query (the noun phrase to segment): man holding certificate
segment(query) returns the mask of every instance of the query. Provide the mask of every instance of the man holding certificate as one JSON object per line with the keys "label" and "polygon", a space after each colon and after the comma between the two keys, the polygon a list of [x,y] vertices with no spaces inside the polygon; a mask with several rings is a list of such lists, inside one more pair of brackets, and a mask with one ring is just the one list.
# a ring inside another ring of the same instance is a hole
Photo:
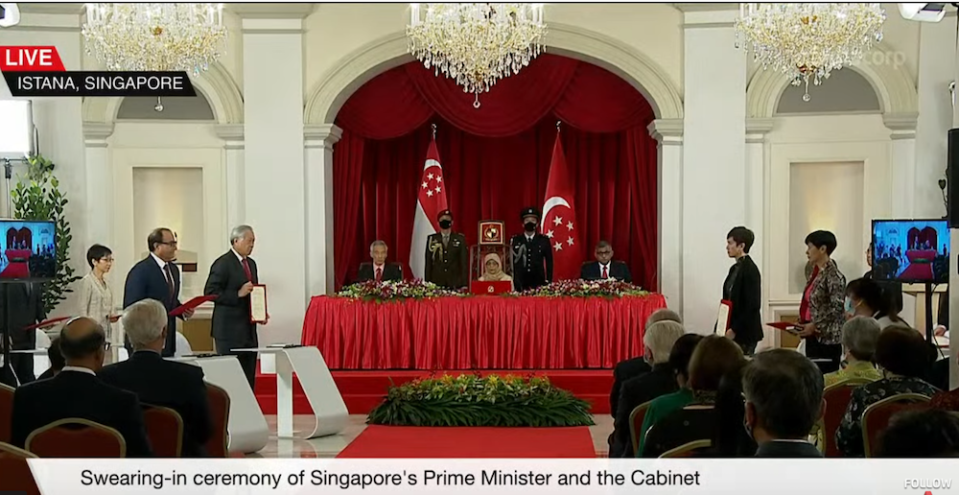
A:
{"label": "man holding certificate", "polygon": [[256,323],[267,323],[265,286],[258,284],[258,272],[256,262],[249,256],[254,249],[255,236],[252,228],[246,224],[233,229],[230,237],[231,250],[218,258],[211,267],[209,276],[205,285],[204,294],[208,296],[216,296],[212,321],[212,335],[215,340],[217,354],[223,355],[236,355],[252,389],[255,381],[257,355],[253,352],[233,352],[238,348],[254,348],[258,346]]}

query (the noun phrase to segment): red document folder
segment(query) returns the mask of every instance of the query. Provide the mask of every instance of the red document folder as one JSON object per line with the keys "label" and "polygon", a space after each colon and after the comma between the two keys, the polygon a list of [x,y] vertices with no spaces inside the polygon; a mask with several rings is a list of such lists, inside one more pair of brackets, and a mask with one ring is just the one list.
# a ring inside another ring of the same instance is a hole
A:
{"label": "red document folder", "polygon": [[72,317],[60,317],[46,320],[37,324],[31,325],[23,328],[24,331],[33,330],[37,329],[50,327],[56,324],[70,319]]}
{"label": "red document folder", "polygon": [[210,295],[208,296],[198,296],[191,299],[185,303],[169,312],[169,316],[180,316],[188,310],[194,309],[207,302],[215,300],[218,296],[214,295]]}
{"label": "red document folder", "polygon": [[794,323],[788,322],[781,322],[772,322],[765,324],[767,325],[780,330],[786,331],[791,333],[796,334],[801,330],[800,326]]}

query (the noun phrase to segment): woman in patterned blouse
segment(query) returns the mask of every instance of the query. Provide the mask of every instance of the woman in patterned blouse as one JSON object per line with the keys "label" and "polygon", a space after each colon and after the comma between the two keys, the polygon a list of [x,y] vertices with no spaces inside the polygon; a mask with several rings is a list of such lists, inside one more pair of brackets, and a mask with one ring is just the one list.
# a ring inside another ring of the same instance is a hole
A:
{"label": "woman in patterned blouse", "polygon": [[816,231],[809,234],[805,240],[807,247],[806,253],[809,260],[813,265],[813,270],[808,279],[800,307],[800,321],[803,325],[803,330],[798,335],[805,339],[805,353],[810,359],[819,360],[817,364],[824,373],[830,373],[838,370],[842,353],[841,336],[841,328],[845,321],[844,307],[846,279],[830,256],[837,247],[836,235],[828,231]]}
{"label": "woman in patterned blouse", "polygon": [[863,413],[867,407],[881,400],[898,394],[911,393],[932,396],[937,393],[938,389],[921,379],[929,363],[929,354],[927,346],[919,333],[908,327],[895,325],[883,329],[876,344],[875,362],[883,370],[883,379],[862,386],[854,390],[844,417],[836,434],[836,445],[845,457],[864,457],[865,453],[861,422]]}

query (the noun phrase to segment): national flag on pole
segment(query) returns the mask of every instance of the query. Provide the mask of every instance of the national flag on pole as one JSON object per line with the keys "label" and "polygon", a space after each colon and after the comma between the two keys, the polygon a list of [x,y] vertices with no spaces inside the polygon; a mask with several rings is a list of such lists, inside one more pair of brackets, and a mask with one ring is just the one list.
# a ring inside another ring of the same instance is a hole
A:
{"label": "national flag on pole", "polygon": [[570,179],[567,165],[558,131],[554,146],[548,178],[541,227],[541,232],[548,237],[553,248],[554,272],[554,280],[573,279],[579,278],[581,265],[583,260],[580,231],[576,218],[573,197],[573,184]]}
{"label": "national flag on pole", "polygon": [[440,212],[447,209],[446,186],[435,140],[430,142],[420,182],[418,186],[418,193],[411,246],[410,259],[409,263],[413,277],[422,279],[425,275],[425,256],[428,236],[439,231],[438,221],[437,217]]}

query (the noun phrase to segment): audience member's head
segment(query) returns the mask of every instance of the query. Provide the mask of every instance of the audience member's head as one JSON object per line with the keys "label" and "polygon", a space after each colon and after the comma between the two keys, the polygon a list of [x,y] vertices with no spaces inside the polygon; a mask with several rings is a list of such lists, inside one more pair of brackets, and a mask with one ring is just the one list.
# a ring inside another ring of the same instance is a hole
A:
{"label": "audience member's head", "polygon": [[806,438],[824,410],[823,392],[824,380],[822,373],[814,363],[800,353],[787,349],[773,349],[756,355],[745,367],[742,384],[745,401],[745,423],[756,442],[761,444],[771,440],[798,440]]}
{"label": "audience member's head", "polygon": [[650,326],[661,321],[671,321],[682,324],[682,317],[675,311],[667,308],[663,308],[653,312],[648,318],[645,324],[645,328],[648,330]]}
{"label": "audience member's head", "polygon": [[646,331],[643,337],[644,347],[644,357],[646,361],[652,364],[664,364],[668,363],[671,351],[675,343],[685,332],[683,326],[679,323],[672,321],[660,321],[649,326]]}
{"label": "audience member's head", "polygon": [[383,240],[375,240],[370,247],[370,254],[374,264],[380,266],[385,264],[388,254],[388,246]]}
{"label": "audience member's head", "polygon": [[877,313],[885,309],[883,302],[883,291],[880,285],[872,280],[864,278],[859,278],[848,283],[845,292],[845,308],[847,315],[858,315],[871,317]]}
{"label": "audience member's head", "polygon": [[832,232],[821,230],[810,233],[805,239],[805,244],[808,246],[806,252],[808,260],[814,264],[821,264],[828,260],[831,255],[836,248],[838,244],[836,237]]}
{"label": "audience member's head", "polygon": [[687,387],[695,391],[703,391],[714,392],[718,390],[720,381],[725,374],[742,366],[745,358],[740,347],[730,339],[717,335],[710,335],[703,338],[696,346],[689,363],[689,379]]}
{"label": "audience member's head", "polygon": [[878,339],[881,332],[879,324],[874,318],[863,316],[856,316],[846,322],[842,328],[842,344],[846,354],[847,362],[864,361],[869,362],[873,362]]}
{"label": "audience member's head", "polygon": [[878,457],[905,458],[936,458],[959,457],[959,414],[953,412],[935,409],[903,412],[893,417],[889,426],[880,436]]}
{"label": "audience member's head", "polygon": [[755,236],[753,232],[744,226],[737,226],[730,230],[727,236],[727,255],[732,258],[739,258],[748,254],[755,240]]}
{"label": "audience member's head", "polygon": [[127,307],[121,319],[126,336],[135,350],[152,350],[158,352],[162,351],[166,337],[168,320],[166,309],[161,302],[151,299],[145,299]]}
{"label": "audience member's head", "polygon": [[47,350],[47,354],[50,366],[54,373],[55,374],[62,370],[65,364],[64,358],[60,350],[60,337],[55,337],[51,342]]}
{"label": "audience member's head", "polygon": [[102,368],[107,346],[105,334],[101,325],[89,317],[77,317],[69,321],[62,329],[59,339],[59,347],[67,366],[87,368],[95,372]]}
{"label": "audience member's head", "polygon": [[688,381],[689,374],[688,370],[691,357],[696,347],[704,337],[698,334],[683,334],[675,343],[669,355],[669,364],[676,376],[679,387],[685,387]]}
{"label": "audience member's head", "polygon": [[916,378],[924,376],[930,361],[929,348],[920,334],[915,330],[905,326],[897,325],[891,325],[882,330],[877,340],[874,361],[887,374]]}

